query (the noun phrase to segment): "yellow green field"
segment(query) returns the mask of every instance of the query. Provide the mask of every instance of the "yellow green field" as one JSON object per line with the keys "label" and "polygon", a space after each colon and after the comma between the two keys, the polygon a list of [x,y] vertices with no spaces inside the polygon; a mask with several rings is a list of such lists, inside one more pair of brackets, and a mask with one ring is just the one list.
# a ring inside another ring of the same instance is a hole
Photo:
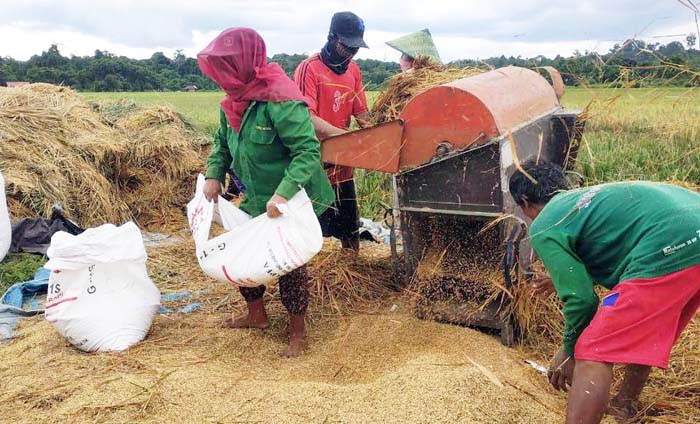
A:
{"label": "yellow green field", "polygon": [[[585,178],[587,184],[618,180],[641,179],[683,182],[695,186],[700,185],[700,89],[674,88],[614,89],[608,88],[569,88],[563,100],[564,105],[571,108],[588,108],[588,118],[583,144],[578,157],[578,170]],[[212,134],[218,126],[218,103],[224,97],[222,92],[185,93],[181,92],[140,92],[136,93],[83,93],[87,99],[95,101],[107,101],[127,98],[141,104],[158,104],[169,105],[193,121],[195,125],[203,131]],[[383,211],[382,202],[389,202],[390,196],[384,188],[388,188],[388,179],[384,176],[371,173],[358,172],[358,191],[364,216],[378,217]],[[368,97],[370,103],[376,98],[377,92],[369,92]]]}
{"label": "yellow green field", "polygon": [[[202,130],[211,134],[216,130],[219,124],[219,102],[225,97],[223,92],[198,92],[194,93],[182,92],[115,92],[103,93],[87,92],[82,94],[87,100],[100,102],[105,101],[116,101],[122,99],[129,99],[143,105],[153,104],[166,105],[171,107],[190,119]],[[368,99],[371,103],[379,92],[368,92]]]}

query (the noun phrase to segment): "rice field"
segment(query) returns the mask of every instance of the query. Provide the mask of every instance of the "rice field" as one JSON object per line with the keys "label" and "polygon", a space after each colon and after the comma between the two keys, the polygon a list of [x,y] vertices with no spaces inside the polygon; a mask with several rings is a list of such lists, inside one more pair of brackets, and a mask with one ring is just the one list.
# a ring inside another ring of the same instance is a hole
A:
{"label": "rice field", "polygon": [[683,182],[695,185],[700,184],[700,156],[698,152],[700,145],[700,91],[696,89],[668,88],[619,90],[617,89],[571,90],[564,100],[568,106],[583,107],[589,103],[590,116],[584,137],[586,142],[579,156],[579,166],[588,183],[594,183],[619,180],[636,180],[640,179]]}
{"label": "rice field", "polygon": [[[195,315],[158,316],[148,339],[125,354],[84,355],[72,348],[40,317],[25,321],[15,342],[5,349],[7,360],[0,370],[17,370],[0,390],[1,415],[9,422],[425,422],[561,422],[565,397],[549,390],[543,377],[523,364],[521,352],[503,349],[494,338],[468,330],[413,319],[407,305],[393,297],[362,314],[347,316],[331,310],[337,303],[333,295],[362,298],[370,280],[386,269],[378,268],[360,273],[337,262],[334,255],[318,256],[313,272],[329,280],[315,286],[314,298],[322,301],[310,316],[312,320],[309,355],[286,363],[277,359],[283,344],[284,312],[275,309],[270,332],[230,332],[219,327],[223,313],[240,307],[240,299],[226,287],[212,285],[192,260],[190,242],[149,251],[151,272],[160,288],[168,291],[186,289],[202,293],[203,310]],[[571,89],[563,102],[569,107],[587,108],[588,125],[578,167],[589,183],[621,179],[673,180],[700,185],[700,163],[697,158],[700,109],[697,89]],[[675,367],[665,373],[656,372],[642,400],[652,413],[661,415],[644,422],[697,422],[697,340],[686,336],[679,347],[691,355],[676,355]],[[88,100],[115,100],[126,97],[141,105],[170,105],[194,122],[200,131],[211,134],[217,126],[219,93],[83,93]],[[359,194],[364,216],[377,216],[390,198],[386,175],[358,172]],[[363,284],[337,288],[352,279]],[[166,142],[173,139],[166,134],[155,138]],[[41,368],[34,365],[40,361],[51,366]]]}
{"label": "rice field", "polygon": [[[700,89],[662,87],[658,88],[623,89],[601,88],[568,88],[563,101],[564,105],[571,108],[588,108],[588,122],[578,160],[578,168],[588,184],[619,180],[641,179],[682,182],[694,186],[700,185]],[[114,100],[126,97],[140,104],[161,104],[171,106],[193,121],[200,130],[212,134],[218,126],[218,103],[224,96],[219,92],[182,93],[178,92],[147,92],[143,93],[82,93],[90,101]],[[389,178],[383,175],[358,170],[358,196],[361,200],[362,216],[378,218],[383,214],[384,205],[391,202]],[[368,99],[371,104],[377,97],[379,92],[369,92]]]}
{"label": "rice field", "polygon": [[[221,92],[197,92],[193,93],[183,92],[112,92],[106,93],[86,92],[81,94],[89,101],[114,101],[126,98],[132,100],[140,105],[148,105],[153,104],[170,106],[190,119],[196,124],[198,128],[210,134],[214,133],[219,125],[219,103],[225,95]],[[372,102],[379,92],[368,92],[368,101]]]}

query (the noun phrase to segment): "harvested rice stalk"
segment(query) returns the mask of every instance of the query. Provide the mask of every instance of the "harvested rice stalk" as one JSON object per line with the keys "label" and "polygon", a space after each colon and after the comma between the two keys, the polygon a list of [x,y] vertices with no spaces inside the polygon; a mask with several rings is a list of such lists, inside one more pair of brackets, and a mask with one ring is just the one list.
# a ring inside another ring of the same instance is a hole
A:
{"label": "harvested rice stalk", "polygon": [[373,250],[363,249],[358,257],[327,241],[319,254],[315,256],[309,264],[310,288],[310,294],[315,308],[321,311],[329,310],[337,314],[347,313],[353,311],[364,310],[386,296],[389,292],[392,275],[389,257],[390,253],[385,245]]}
{"label": "harvested rice stalk", "polygon": [[444,84],[467,77],[479,74],[484,71],[478,68],[458,68],[441,65],[419,57],[414,64],[413,72],[400,73],[390,79],[386,90],[378,97],[373,106],[371,116],[371,124],[375,125],[392,120],[398,119],[402,110],[409,101],[418,94],[430,88]]}
{"label": "harvested rice stalk", "polygon": [[0,89],[0,165],[7,182],[7,192],[13,219],[49,215],[54,203],[61,203],[70,216],[84,226],[94,226],[109,222],[117,224],[132,219],[148,227],[161,226],[182,216],[182,209],[191,196],[195,174],[204,168],[203,141],[177,113],[163,107],[139,108],[121,101],[114,107],[94,108],[84,101],[71,89],[47,84],[33,84],[25,87]]}

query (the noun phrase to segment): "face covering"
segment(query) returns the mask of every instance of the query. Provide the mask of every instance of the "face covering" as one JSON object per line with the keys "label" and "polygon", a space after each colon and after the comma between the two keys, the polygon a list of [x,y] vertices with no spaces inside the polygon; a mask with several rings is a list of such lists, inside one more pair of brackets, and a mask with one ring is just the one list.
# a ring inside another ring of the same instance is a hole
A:
{"label": "face covering", "polygon": [[346,72],[352,59],[359,49],[360,48],[353,48],[345,46],[336,38],[328,36],[330,37],[321,51],[321,58],[324,64],[332,70],[335,74],[341,75]]}
{"label": "face covering", "polygon": [[239,133],[243,115],[251,101],[278,102],[291,100],[306,101],[294,82],[290,80],[281,67],[274,63],[267,63],[265,43],[260,35],[252,29],[244,28],[230,28],[223,32],[198,54],[198,64],[203,73],[216,82],[227,94],[221,105],[232,128]]}

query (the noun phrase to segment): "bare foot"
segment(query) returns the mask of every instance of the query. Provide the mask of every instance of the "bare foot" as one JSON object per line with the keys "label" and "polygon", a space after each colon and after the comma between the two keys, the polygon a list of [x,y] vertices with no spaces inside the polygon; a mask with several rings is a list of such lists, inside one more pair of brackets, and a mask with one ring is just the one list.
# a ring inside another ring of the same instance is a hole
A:
{"label": "bare foot", "polygon": [[305,338],[304,334],[296,335],[290,336],[287,349],[284,354],[284,357],[289,358],[293,358],[298,357],[302,355],[304,346]]}
{"label": "bare foot", "polygon": [[248,328],[263,329],[267,329],[269,325],[266,316],[258,318],[253,318],[248,314],[240,317],[235,317],[231,316],[222,323],[222,327],[235,329]]}
{"label": "bare foot", "polygon": [[610,402],[610,404],[607,410],[607,413],[621,423],[627,423],[637,416],[639,412],[639,405],[637,401],[629,400],[621,400],[614,397]]}
{"label": "bare foot", "polygon": [[285,358],[292,358],[300,356],[303,352],[306,333],[305,328],[305,314],[294,315],[290,313],[289,325],[288,325],[287,329],[289,336],[288,347],[284,354]]}

